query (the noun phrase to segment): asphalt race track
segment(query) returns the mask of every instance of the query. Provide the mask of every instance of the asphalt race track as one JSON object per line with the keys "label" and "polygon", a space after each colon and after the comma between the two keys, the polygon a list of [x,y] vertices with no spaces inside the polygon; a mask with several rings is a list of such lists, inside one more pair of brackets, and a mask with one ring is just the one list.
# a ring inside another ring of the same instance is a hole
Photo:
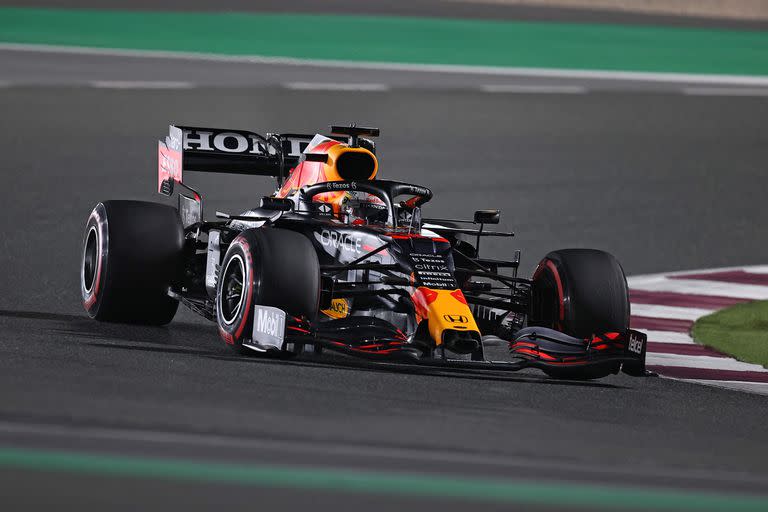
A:
{"label": "asphalt race track", "polygon": [[[2,234],[0,288],[0,446],[325,470],[329,468],[466,477],[764,494],[768,488],[768,408],[763,397],[654,378],[611,377],[595,383],[562,383],[536,374],[464,374],[379,367],[340,360],[341,368],[313,361],[281,361],[234,357],[217,337],[215,328],[185,311],[167,329],[98,324],[87,319],[80,305],[77,280],[82,227],[93,204],[107,198],[163,199],[155,193],[155,140],[166,133],[168,122],[273,131],[320,131],[333,121],[381,126],[379,150],[383,176],[426,184],[436,191],[430,214],[467,216],[476,208],[500,207],[503,224],[519,235],[508,245],[487,243],[488,254],[502,255],[520,247],[527,273],[548,250],[579,245],[610,250],[618,256],[628,274],[768,262],[768,245],[762,220],[767,218],[768,100],[758,97],[695,97],[660,91],[600,91],[583,94],[490,94],[468,89],[395,88],[380,92],[296,91],[269,84],[170,90],[103,89],[75,86],[16,86],[0,89],[0,227]],[[213,506],[244,509],[265,506],[386,510],[430,506],[464,510],[468,503],[447,498],[393,495],[385,486],[363,494],[340,489],[242,486],[220,481],[195,482],[63,472],[43,466],[28,470],[0,470],[0,503],[42,508],[58,503],[85,508],[160,508]],[[202,190],[208,210],[239,211],[272,191],[269,179],[197,176],[189,180]]]}

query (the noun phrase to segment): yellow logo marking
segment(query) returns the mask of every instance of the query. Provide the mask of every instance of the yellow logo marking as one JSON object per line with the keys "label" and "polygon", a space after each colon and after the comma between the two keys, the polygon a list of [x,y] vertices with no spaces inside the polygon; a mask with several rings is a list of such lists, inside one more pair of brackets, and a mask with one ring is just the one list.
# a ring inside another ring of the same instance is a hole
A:
{"label": "yellow logo marking", "polygon": [[349,301],[346,299],[339,298],[337,299],[333,299],[329,308],[321,311],[323,313],[328,316],[332,318],[338,319],[347,317],[349,314]]}

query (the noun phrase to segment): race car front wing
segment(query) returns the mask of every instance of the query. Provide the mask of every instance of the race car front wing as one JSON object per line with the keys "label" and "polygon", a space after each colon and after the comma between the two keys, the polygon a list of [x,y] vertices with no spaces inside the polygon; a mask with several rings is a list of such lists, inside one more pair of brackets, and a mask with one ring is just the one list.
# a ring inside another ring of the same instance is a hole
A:
{"label": "race car front wing", "polygon": [[258,352],[303,352],[305,347],[313,347],[316,354],[325,349],[335,352],[374,361],[407,363],[416,365],[501,371],[517,371],[527,368],[550,369],[561,368],[585,368],[613,363],[625,373],[632,376],[646,376],[645,363],[647,337],[644,333],[630,329],[623,332],[610,332],[595,334],[586,339],[578,338],[544,327],[529,327],[519,330],[508,343],[512,361],[470,360],[447,357],[445,350],[431,354],[417,347],[399,330],[386,321],[373,317],[348,317],[313,325],[305,319],[294,317],[276,308],[256,305],[252,341],[243,345]]}

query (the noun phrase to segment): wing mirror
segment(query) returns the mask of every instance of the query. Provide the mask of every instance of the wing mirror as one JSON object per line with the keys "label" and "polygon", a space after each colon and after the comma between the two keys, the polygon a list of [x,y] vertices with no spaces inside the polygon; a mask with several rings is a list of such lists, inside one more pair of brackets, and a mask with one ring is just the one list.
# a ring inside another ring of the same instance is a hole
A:
{"label": "wing mirror", "polygon": [[260,208],[270,210],[287,212],[288,211],[292,211],[294,207],[294,204],[292,200],[286,198],[282,198],[270,197],[262,197],[260,204]]}
{"label": "wing mirror", "polygon": [[499,224],[500,220],[500,210],[477,210],[474,214],[474,224]]}

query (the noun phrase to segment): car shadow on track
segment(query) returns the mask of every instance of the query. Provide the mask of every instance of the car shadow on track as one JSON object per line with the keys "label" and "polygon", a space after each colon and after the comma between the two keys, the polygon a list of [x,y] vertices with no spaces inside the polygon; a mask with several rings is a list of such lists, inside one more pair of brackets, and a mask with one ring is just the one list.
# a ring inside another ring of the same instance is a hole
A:
{"label": "car shadow on track", "polygon": [[355,359],[341,355],[301,356],[292,358],[258,355],[237,355],[221,344],[217,344],[215,327],[202,324],[174,322],[172,328],[96,322],[83,315],[71,315],[32,311],[0,310],[0,318],[39,321],[51,324],[26,330],[46,333],[49,340],[59,338],[101,348],[197,356],[235,364],[286,365],[307,368],[330,368],[342,371],[357,371],[404,374],[470,380],[535,383],[545,385],[624,389],[624,386],[594,381],[579,381],[557,380],[533,373],[516,373],[492,370],[474,370],[427,367],[395,362],[377,362]]}
{"label": "car shadow on track", "polygon": [[597,388],[626,389],[622,386],[592,381],[557,380],[531,373],[518,373],[490,370],[473,370],[429,367],[418,366],[404,363],[374,362],[349,358],[333,355],[333,359],[327,358],[302,358],[288,359],[268,358],[256,356],[232,356],[210,355],[210,358],[249,364],[286,364],[307,367],[314,367],[331,368],[340,370],[394,373],[458,379],[511,382],[520,382],[552,385],[579,386]]}
{"label": "car shadow on track", "polygon": [[[59,338],[69,340],[73,338],[82,343],[113,341],[121,341],[156,345],[162,348],[173,344],[179,349],[186,349],[191,352],[216,353],[218,347],[219,353],[226,354],[226,348],[210,342],[211,336],[216,336],[215,328],[205,324],[183,323],[175,323],[170,327],[153,327],[131,324],[97,322],[84,315],[59,314],[46,312],[14,310],[0,310],[0,321],[7,326],[6,331],[15,329],[14,321],[19,321],[24,332],[32,334],[41,333],[52,335],[52,339]],[[29,319],[33,322],[24,322]]]}

